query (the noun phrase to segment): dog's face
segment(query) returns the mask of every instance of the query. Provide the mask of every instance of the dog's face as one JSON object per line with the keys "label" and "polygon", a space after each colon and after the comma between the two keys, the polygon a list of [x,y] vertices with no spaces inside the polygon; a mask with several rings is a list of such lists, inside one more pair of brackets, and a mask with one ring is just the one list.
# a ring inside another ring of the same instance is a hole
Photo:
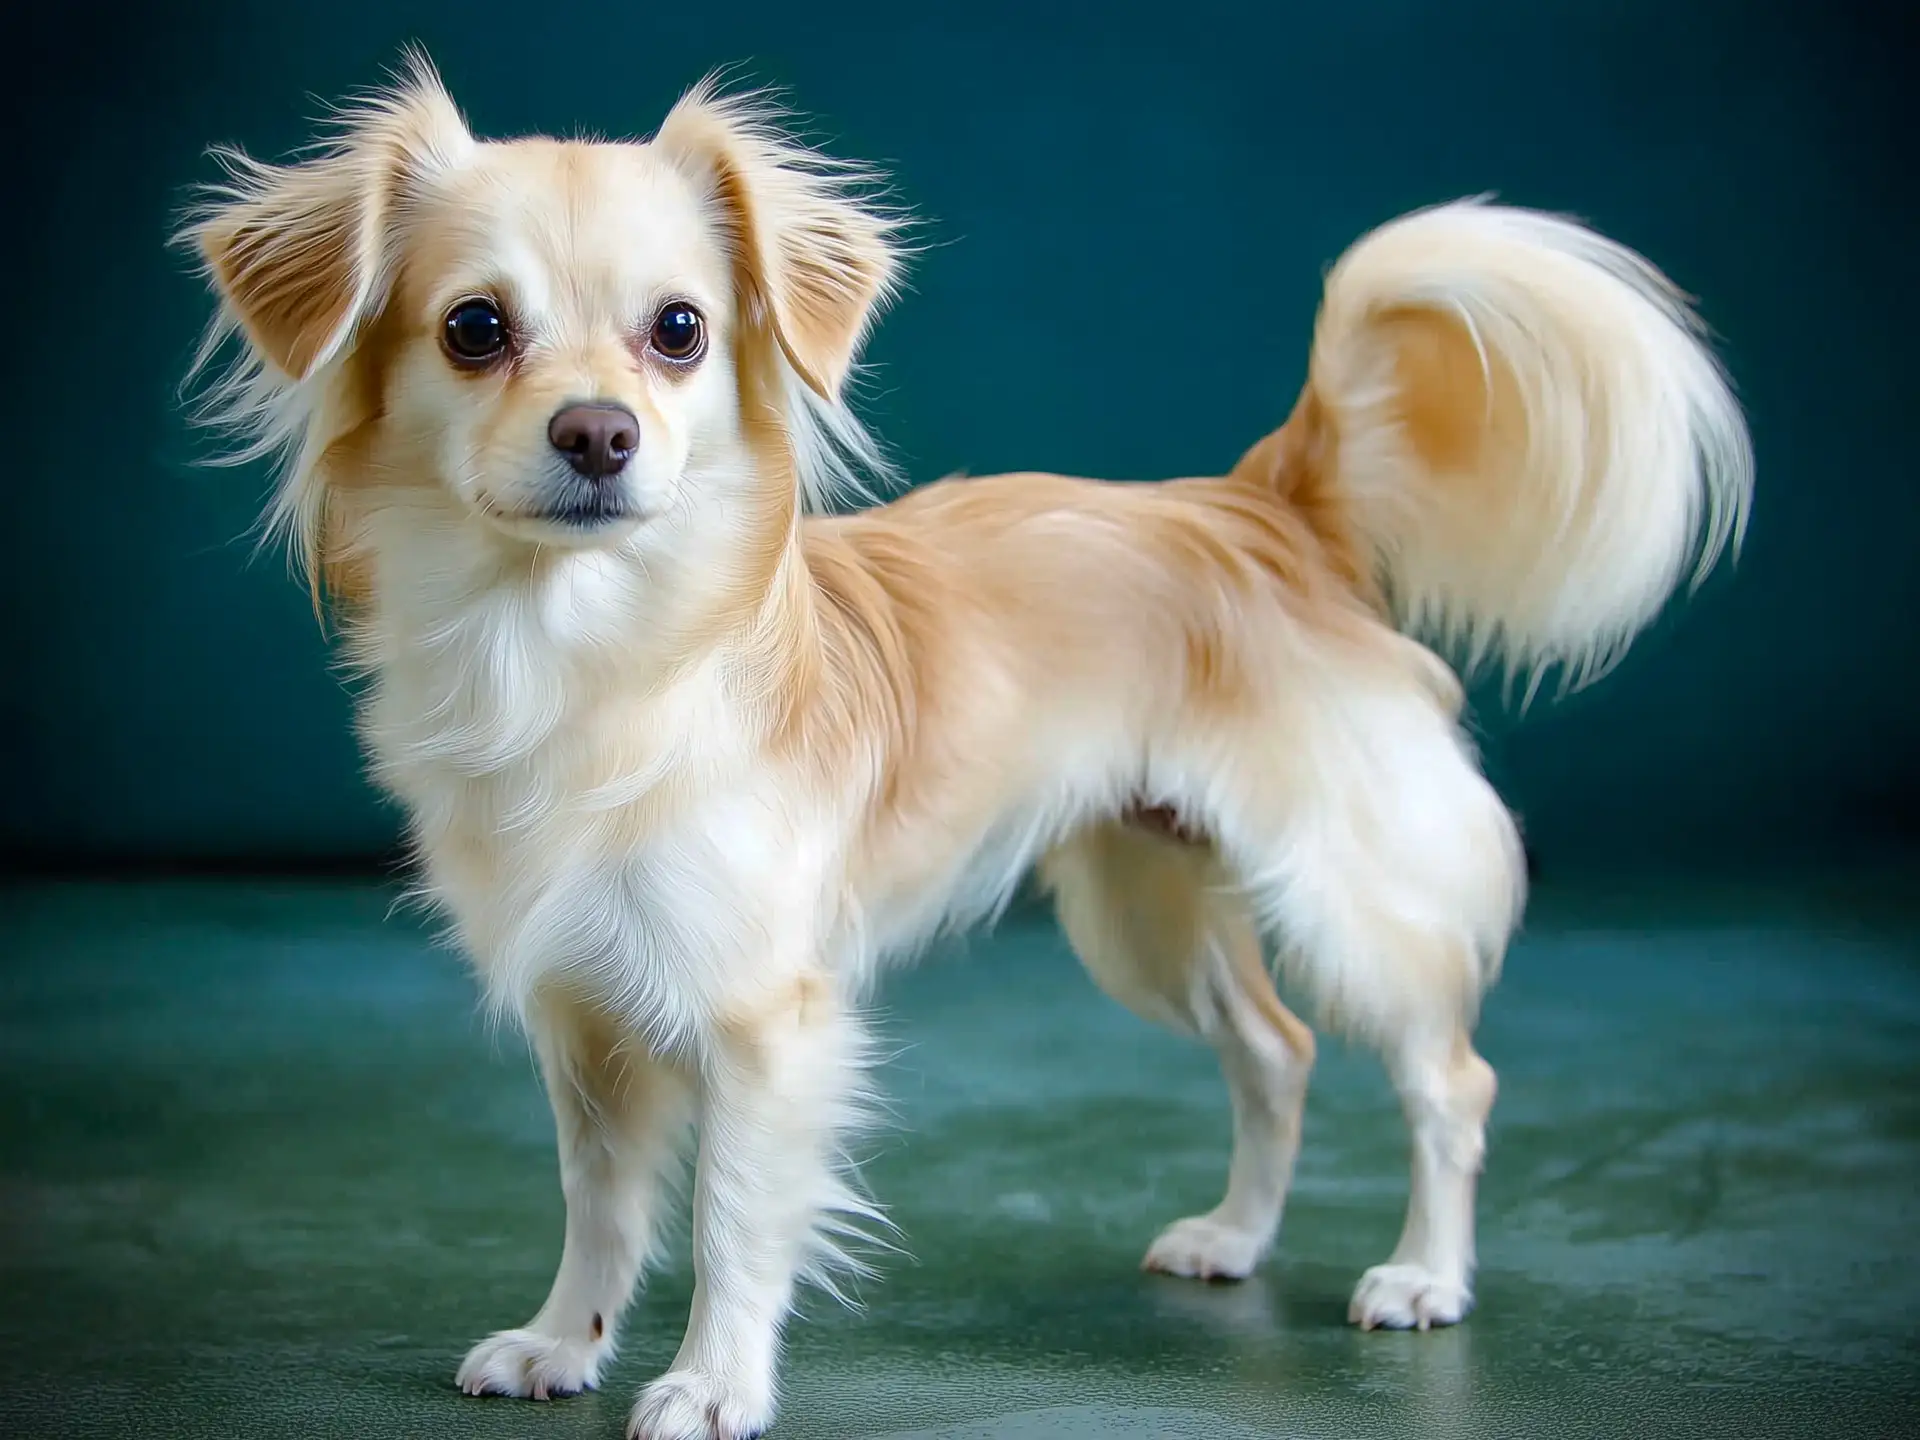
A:
{"label": "dog's face", "polygon": [[648,147],[523,142],[472,147],[465,162],[426,179],[399,230],[393,287],[365,359],[378,361],[382,413],[369,445],[374,469],[443,485],[476,520],[515,538],[555,545],[607,545],[699,498],[690,487],[739,483],[739,466],[722,463],[738,448],[739,406],[734,377],[735,304],[725,237],[688,175]]}
{"label": "dog's face", "polygon": [[[190,232],[253,364],[255,405],[295,400],[307,443],[287,509],[324,517],[343,493],[366,505],[448,500],[459,522],[510,546],[615,547],[743,515],[754,499],[792,503],[824,456],[806,453],[805,437],[841,430],[840,390],[871,314],[895,276],[890,220],[860,202],[841,173],[778,134],[751,105],[694,90],[648,143],[475,140],[433,75],[420,65],[402,86],[351,115],[341,143],[315,160],[282,168],[229,157],[235,180]],[[786,464],[765,452],[784,443]]]}

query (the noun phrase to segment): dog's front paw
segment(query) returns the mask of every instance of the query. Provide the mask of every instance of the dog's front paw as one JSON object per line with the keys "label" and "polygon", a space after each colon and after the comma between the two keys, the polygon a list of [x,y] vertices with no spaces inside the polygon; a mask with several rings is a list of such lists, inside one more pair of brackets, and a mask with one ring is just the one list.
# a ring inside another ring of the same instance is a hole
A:
{"label": "dog's front paw", "polygon": [[773,1420],[772,1400],[724,1377],[695,1370],[670,1371],[643,1391],[635,1407],[627,1431],[628,1440],[754,1440],[766,1432]]}
{"label": "dog's front paw", "polygon": [[1174,1222],[1153,1242],[1143,1260],[1141,1268],[1174,1276],[1212,1280],[1241,1280],[1252,1274],[1265,1244],[1261,1236],[1224,1224],[1211,1216],[1193,1216]]}
{"label": "dog's front paw", "polygon": [[501,1331],[478,1343],[468,1354],[456,1374],[456,1384],[468,1395],[498,1395],[545,1400],[574,1394],[596,1387],[605,1347],[524,1329]]}
{"label": "dog's front paw", "polygon": [[1387,1263],[1368,1270],[1360,1280],[1349,1307],[1349,1320],[1364,1329],[1426,1329],[1459,1323],[1473,1307],[1470,1289],[1457,1279],[1449,1279],[1414,1263]]}

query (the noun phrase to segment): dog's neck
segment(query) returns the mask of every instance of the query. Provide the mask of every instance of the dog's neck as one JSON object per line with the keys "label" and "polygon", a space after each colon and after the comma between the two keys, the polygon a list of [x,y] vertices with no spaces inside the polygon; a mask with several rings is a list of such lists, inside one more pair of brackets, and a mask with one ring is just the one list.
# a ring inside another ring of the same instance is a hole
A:
{"label": "dog's neck", "polygon": [[685,544],[568,550],[502,543],[435,498],[370,509],[359,530],[369,586],[364,605],[348,626],[350,658],[376,682],[367,735],[383,765],[404,756],[433,761],[475,777],[513,767],[556,741],[578,751],[582,724],[613,703],[622,707],[622,725],[640,729],[686,705],[689,687],[701,690],[699,709],[724,706],[743,737],[779,726],[793,676],[804,672],[813,628],[813,596],[795,517],[785,517],[784,532],[688,538]]}

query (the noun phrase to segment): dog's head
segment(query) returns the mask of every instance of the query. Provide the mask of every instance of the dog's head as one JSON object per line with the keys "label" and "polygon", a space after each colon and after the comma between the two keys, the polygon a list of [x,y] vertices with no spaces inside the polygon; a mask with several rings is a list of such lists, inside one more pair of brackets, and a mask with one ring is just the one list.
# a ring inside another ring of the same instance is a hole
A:
{"label": "dog's head", "polygon": [[866,175],[823,158],[779,132],[766,105],[697,86],[647,143],[476,140],[424,59],[393,88],[347,110],[336,142],[298,163],[270,166],[227,151],[229,178],[186,228],[223,305],[213,341],[238,333],[241,362],[216,398],[216,410],[251,427],[254,454],[285,446],[292,455],[278,510],[307,560],[329,565],[370,515],[401,507],[497,547],[662,548],[747,525],[775,527],[871,453],[841,397],[866,327],[897,276],[896,220],[867,199]]}

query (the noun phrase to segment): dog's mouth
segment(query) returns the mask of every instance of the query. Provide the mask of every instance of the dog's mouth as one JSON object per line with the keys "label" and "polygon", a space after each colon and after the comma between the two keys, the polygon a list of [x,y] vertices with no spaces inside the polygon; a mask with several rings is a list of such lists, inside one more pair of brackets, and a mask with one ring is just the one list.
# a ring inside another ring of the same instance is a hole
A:
{"label": "dog's mouth", "polygon": [[581,529],[589,529],[639,520],[642,516],[638,510],[618,500],[594,498],[529,513],[526,518],[540,522]]}
{"label": "dog's mouth", "polygon": [[623,498],[607,495],[590,494],[560,504],[538,508],[511,508],[500,505],[489,496],[479,496],[479,508],[492,520],[508,524],[549,526],[585,533],[638,522],[646,518],[641,509]]}

